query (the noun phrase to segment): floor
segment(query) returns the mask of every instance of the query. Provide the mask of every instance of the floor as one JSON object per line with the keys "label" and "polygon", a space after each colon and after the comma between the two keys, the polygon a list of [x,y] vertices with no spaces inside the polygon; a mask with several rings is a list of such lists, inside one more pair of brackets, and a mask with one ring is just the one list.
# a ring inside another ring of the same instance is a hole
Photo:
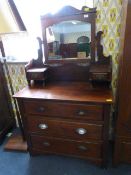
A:
{"label": "floor", "polygon": [[61,156],[49,155],[40,156],[32,157],[27,153],[13,152],[8,152],[3,150],[3,145],[0,146],[0,175],[131,175],[131,165],[120,165],[120,166],[116,168],[112,168],[111,164],[110,162],[107,169],[103,169],[94,165],[90,164],[85,160],[68,157]]}

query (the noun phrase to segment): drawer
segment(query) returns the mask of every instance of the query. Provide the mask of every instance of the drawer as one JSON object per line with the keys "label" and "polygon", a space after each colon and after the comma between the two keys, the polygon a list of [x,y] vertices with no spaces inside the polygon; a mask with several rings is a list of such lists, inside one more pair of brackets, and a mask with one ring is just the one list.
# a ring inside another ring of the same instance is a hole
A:
{"label": "drawer", "polygon": [[43,152],[64,154],[73,155],[81,157],[88,157],[97,158],[101,158],[102,147],[102,143],[98,142],[94,143],[90,142],[78,142],[66,140],[58,139],[51,138],[45,137],[34,135],[35,136],[31,136],[32,148],[37,150],[41,150]]}
{"label": "drawer", "polygon": [[34,116],[28,116],[28,128],[31,133],[39,133],[43,135],[44,136],[56,137],[73,139],[80,140],[85,140],[88,138],[98,139],[102,139],[102,133],[103,125],[99,124],[99,125],[89,123],[77,122],[73,122],[65,120],[57,119],[51,119],[42,117]]}
{"label": "drawer", "polygon": [[34,114],[41,115],[62,117],[71,118],[85,119],[98,120],[103,120],[103,116],[102,113],[103,109],[102,105],[91,105],[81,104],[63,103],[58,102],[42,101],[35,102],[33,101],[26,101],[24,102],[25,112],[28,114]]}

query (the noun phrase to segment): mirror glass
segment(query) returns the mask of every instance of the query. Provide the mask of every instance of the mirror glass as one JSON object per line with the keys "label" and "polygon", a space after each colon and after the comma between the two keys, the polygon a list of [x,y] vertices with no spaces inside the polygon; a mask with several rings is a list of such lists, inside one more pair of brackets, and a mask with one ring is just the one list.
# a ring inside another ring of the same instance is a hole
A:
{"label": "mirror glass", "polygon": [[91,42],[91,25],[92,24],[81,21],[73,20],[69,20],[71,21],[63,21],[59,23],[53,25],[46,28],[46,34],[48,49],[48,58],[49,60],[60,59],[90,59],[91,47],[90,48]]}

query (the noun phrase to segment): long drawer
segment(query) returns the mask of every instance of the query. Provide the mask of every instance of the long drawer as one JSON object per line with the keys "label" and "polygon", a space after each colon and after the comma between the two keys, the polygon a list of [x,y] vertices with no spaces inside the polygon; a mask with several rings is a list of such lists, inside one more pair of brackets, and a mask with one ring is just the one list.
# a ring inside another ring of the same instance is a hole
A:
{"label": "long drawer", "polygon": [[93,143],[91,142],[79,142],[66,140],[50,138],[48,137],[44,137],[36,135],[32,135],[34,136],[31,136],[32,149],[37,150],[37,149],[41,150],[41,152],[55,153],[64,154],[73,155],[81,157],[85,157],[100,158],[102,157],[102,143],[100,142]]}
{"label": "long drawer", "polygon": [[96,120],[100,121],[103,120],[103,115],[102,110],[103,112],[103,106],[99,104],[100,105],[90,104],[82,104],[64,103],[55,102],[47,101],[43,101],[41,100],[36,102],[34,101],[26,101],[24,102],[24,106],[26,114],[33,114],[42,115],[62,117],[69,118],[87,119]]}
{"label": "long drawer", "polygon": [[82,140],[86,140],[87,138],[96,139],[102,139],[102,133],[103,125],[100,124],[98,125],[90,123],[76,122],[72,122],[68,120],[56,119],[50,119],[46,117],[33,116],[29,116],[27,117],[28,123],[28,129],[30,133],[38,133],[43,135],[44,136],[57,137],[73,139]]}

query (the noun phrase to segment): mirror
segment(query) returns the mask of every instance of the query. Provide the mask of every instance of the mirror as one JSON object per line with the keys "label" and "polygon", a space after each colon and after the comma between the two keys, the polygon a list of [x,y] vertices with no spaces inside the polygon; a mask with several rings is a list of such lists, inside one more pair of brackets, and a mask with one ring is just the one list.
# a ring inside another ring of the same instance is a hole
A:
{"label": "mirror", "polygon": [[83,21],[73,20],[69,20],[67,21],[63,21],[59,23],[53,25],[46,28],[46,34],[48,50],[48,59],[51,60],[60,59],[58,60],[65,59],[63,60],[70,59],[90,59],[90,55],[91,49],[90,45],[91,39],[91,24]]}
{"label": "mirror", "polygon": [[94,61],[96,52],[95,51],[95,24],[96,12],[96,8],[91,8],[84,6],[83,6],[81,10],[79,10],[73,7],[69,6],[65,6],[59,11],[55,14],[47,14],[41,17],[41,21],[43,38],[44,47],[45,63],[47,64],[75,62],[78,63],[84,63],[91,62],[88,60]]}

